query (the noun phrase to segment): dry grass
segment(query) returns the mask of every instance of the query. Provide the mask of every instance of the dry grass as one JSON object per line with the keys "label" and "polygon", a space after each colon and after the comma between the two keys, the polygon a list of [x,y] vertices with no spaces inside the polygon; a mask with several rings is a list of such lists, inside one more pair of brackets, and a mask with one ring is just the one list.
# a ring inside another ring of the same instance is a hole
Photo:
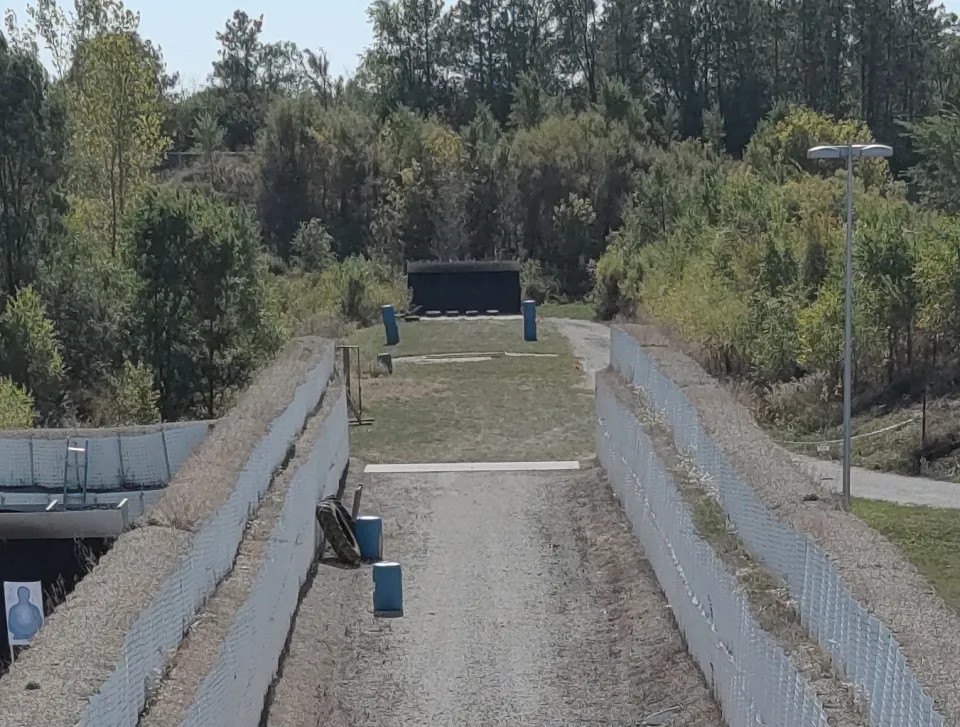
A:
{"label": "dry grass", "polygon": [[296,445],[296,454],[275,480],[262,502],[256,517],[248,524],[233,570],[221,583],[200,614],[178,650],[162,683],[139,721],[139,727],[178,727],[184,720],[201,684],[213,667],[238,609],[247,601],[257,576],[265,565],[264,557],[269,538],[279,518],[293,479],[310,458],[326,419],[339,397],[340,385],[331,385],[324,397],[325,401],[319,413],[312,418]]}
{"label": "dry grass", "polygon": [[287,407],[298,387],[326,354],[332,354],[332,344],[322,339],[306,338],[295,340],[286,346],[274,362],[251,386],[236,405],[221,421],[221,425],[205,439],[197,453],[186,461],[178,471],[155,508],[143,518],[147,524],[194,530],[203,519],[213,514],[229,497],[253,449],[267,432],[270,424]]}
{"label": "dry grass", "polygon": [[7,439],[34,439],[55,440],[73,438],[98,438],[110,436],[132,436],[155,433],[164,430],[168,432],[174,429],[188,427],[201,423],[207,424],[209,429],[213,430],[220,420],[209,420],[207,421],[191,421],[135,426],[96,428],[74,428],[68,427],[58,428],[15,430],[0,430],[0,438]]}
{"label": "dry grass", "polygon": [[749,553],[733,529],[709,484],[709,478],[690,460],[679,453],[674,444],[672,431],[641,394],[632,390],[619,375],[608,372],[602,375],[621,401],[629,406],[649,436],[655,453],[690,508],[698,532],[741,585],[751,613],[760,625],[784,651],[793,664],[807,680],[823,704],[831,727],[866,727],[868,720],[855,694],[834,672],[831,657],[805,632],[786,585]]}
{"label": "dry grass", "polygon": [[[564,338],[550,326],[541,326],[539,342],[524,343],[520,321],[466,321],[452,322],[421,322],[402,325],[399,355],[488,351],[551,353],[552,357],[498,357],[487,361],[426,364],[395,362],[393,375],[363,380],[365,415],[372,417],[375,423],[352,430],[352,448],[357,456],[376,462],[574,459],[591,455],[593,438],[593,391],[579,386],[583,378]],[[365,329],[354,340],[370,351],[383,330]]]}
{"label": "dry grass", "polygon": [[139,528],[124,534],[59,609],[52,614],[32,645],[0,682],[0,727],[19,727],[42,724],[52,727],[70,727],[76,723],[88,701],[110,675],[121,657],[124,637],[140,612],[152,601],[190,546],[193,534],[185,531],[213,512],[227,498],[250,454],[279,412],[292,400],[293,394],[303,378],[317,364],[327,344],[316,338],[290,342],[272,364],[262,371],[237,404],[175,476],[156,516],[145,519]]}
{"label": "dry grass", "polygon": [[[960,723],[960,682],[955,678],[960,671],[960,619],[937,594],[900,550],[855,515],[838,510],[833,499],[793,466],[789,453],[772,441],[744,408],[694,362],[671,346],[661,332],[651,325],[628,325],[623,328],[636,338],[657,361],[665,375],[671,377],[698,410],[702,426],[767,506],[791,526],[814,537],[832,558],[854,597],[894,632],[922,686],[932,697],[948,724]],[[810,502],[803,498],[816,493],[821,500]]]}

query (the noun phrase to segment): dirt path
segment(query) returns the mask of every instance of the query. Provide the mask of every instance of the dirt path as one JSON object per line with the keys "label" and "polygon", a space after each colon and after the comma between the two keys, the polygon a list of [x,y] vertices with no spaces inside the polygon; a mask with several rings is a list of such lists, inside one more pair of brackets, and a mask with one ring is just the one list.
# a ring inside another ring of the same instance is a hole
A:
{"label": "dirt path", "polygon": [[382,621],[372,617],[370,570],[346,571],[323,565],[301,608],[288,657],[265,723],[266,727],[420,727],[427,724],[477,726],[635,725],[654,711],[680,705],[682,711],[670,725],[721,725],[718,711],[684,647],[650,569],[642,558],[628,526],[599,469],[575,473],[392,475],[364,475],[363,512],[384,515],[386,556],[404,564],[404,618]]}

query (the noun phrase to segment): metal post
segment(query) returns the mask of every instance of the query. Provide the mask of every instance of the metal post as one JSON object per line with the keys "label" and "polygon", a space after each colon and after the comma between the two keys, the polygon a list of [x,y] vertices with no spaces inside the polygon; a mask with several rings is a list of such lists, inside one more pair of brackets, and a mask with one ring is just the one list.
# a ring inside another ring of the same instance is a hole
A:
{"label": "metal post", "polygon": [[843,398],[843,458],[842,481],[842,499],[844,508],[850,509],[851,501],[851,463],[852,373],[853,265],[852,255],[853,245],[853,160],[854,150],[852,145],[848,147],[846,196],[847,210],[845,266],[845,308]]}

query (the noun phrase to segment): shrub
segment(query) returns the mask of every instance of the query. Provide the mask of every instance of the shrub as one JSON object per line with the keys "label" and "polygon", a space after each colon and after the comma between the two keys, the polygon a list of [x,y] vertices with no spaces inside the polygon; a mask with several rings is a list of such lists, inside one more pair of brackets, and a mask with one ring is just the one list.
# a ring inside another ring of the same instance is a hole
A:
{"label": "shrub", "polygon": [[135,365],[129,361],[124,363],[119,372],[108,376],[104,393],[96,408],[94,420],[96,426],[127,426],[152,424],[160,421],[159,403],[159,395],[154,386],[152,370],[142,364]]}
{"label": "shrub", "polygon": [[53,324],[47,316],[43,302],[32,287],[25,287],[8,303],[0,318],[0,371],[34,395],[44,409],[56,402],[59,396],[64,369],[60,343]]}
{"label": "shrub", "polygon": [[335,261],[333,251],[333,240],[319,219],[312,219],[300,226],[293,240],[292,247],[292,262],[306,272],[321,272]]}
{"label": "shrub", "polygon": [[13,382],[10,378],[2,377],[0,381],[0,429],[7,430],[32,428],[34,420],[33,399],[27,390]]}

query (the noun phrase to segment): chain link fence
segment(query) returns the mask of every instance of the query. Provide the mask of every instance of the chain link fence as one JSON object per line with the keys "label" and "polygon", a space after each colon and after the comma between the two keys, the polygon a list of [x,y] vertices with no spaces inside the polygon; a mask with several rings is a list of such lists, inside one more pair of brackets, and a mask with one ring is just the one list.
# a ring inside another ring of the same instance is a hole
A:
{"label": "chain link fence", "polygon": [[275,674],[297,604],[300,591],[317,551],[316,504],[322,497],[336,494],[348,457],[348,424],[345,392],[341,391],[336,405],[327,418],[312,454],[305,465],[294,476],[279,519],[271,532],[263,561],[248,598],[236,613],[214,666],[204,679],[181,727],[259,727],[265,695]]}
{"label": "chain link fence", "polygon": [[822,703],[786,655],[751,616],[734,577],[729,574],[707,543],[698,536],[690,511],[668,474],[663,470],[641,425],[602,380],[598,380],[596,399],[597,414],[596,451],[663,590],[693,656],[722,707],[726,722],[731,727],[754,727],[761,724],[783,727],[826,727],[828,723]]}
{"label": "chain link fence", "polygon": [[[162,676],[164,667],[181,642],[187,629],[204,602],[231,568],[246,526],[270,484],[273,474],[283,462],[290,444],[302,429],[310,413],[317,407],[333,373],[334,349],[331,343],[321,362],[298,388],[291,403],[272,423],[267,434],[253,450],[231,496],[196,532],[190,548],[157,596],[139,615],[124,638],[123,654],[114,671],[88,703],[76,727],[135,727],[153,683]],[[261,620],[258,627],[264,629],[242,654],[231,654],[230,658],[243,657],[255,661],[262,656],[260,639],[274,637],[279,624]],[[240,700],[220,718],[244,715]],[[287,568],[287,563],[271,563],[271,567]],[[280,590],[274,595],[279,608]],[[263,620],[262,611],[255,614]]]}
{"label": "chain link fence", "polygon": [[[68,438],[58,439],[24,437],[16,438],[0,438],[0,487],[29,490],[47,490],[75,492],[85,489],[96,492],[123,489],[158,488],[167,485],[172,476],[208,434],[210,427],[205,421],[187,425],[161,428],[157,431],[142,434]],[[85,452],[72,454],[67,447],[83,448]]]}
{"label": "chain link fence", "polygon": [[734,471],[726,457],[703,429],[694,406],[630,335],[618,329],[611,329],[611,366],[635,387],[641,389],[653,407],[662,412],[672,428],[676,448],[694,460],[700,470],[708,475],[723,509],[744,545],[786,584],[800,614],[802,624],[829,654],[845,678],[861,688],[867,703],[870,722],[878,727],[939,727],[945,723],[930,697],[924,694],[893,634],[851,596],[844,582],[824,550],[809,537],[780,522],[762,502],[751,487]]}

